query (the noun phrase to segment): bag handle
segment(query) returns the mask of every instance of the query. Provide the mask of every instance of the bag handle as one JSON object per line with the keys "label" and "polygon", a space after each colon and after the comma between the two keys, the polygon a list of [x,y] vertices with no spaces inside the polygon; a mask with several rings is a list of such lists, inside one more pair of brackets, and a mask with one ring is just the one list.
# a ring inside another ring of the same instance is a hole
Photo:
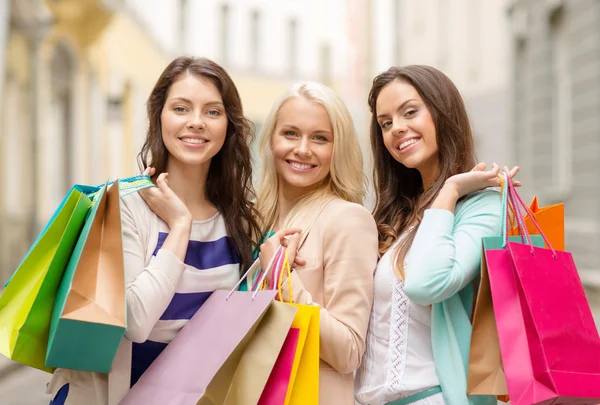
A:
{"label": "bag handle", "polygon": [[[508,187],[508,183],[506,180],[506,174],[502,173],[499,174],[501,193],[501,204],[502,208],[501,221],[501,226],[502,248],[505,249],[508,239],[508,235],[509,231],[513,229],[514,225],[513,220],[510,216],[512,212],[513,217],[515,216],[513,207],[511,203],[510,194]],[[521,223],[517,221],[517,225],[519,228],[521,238],[524,245],[525,243],[524,233],[521,228]],[[507,211],[510,209],[510,213]]]}
{"label": "bag handle", "polygon": [[[260,258],[257,258],[254,262],[248,269],[229,293],[226,298],[227,301],[233,293],[237,290],[244,280],[246,280],[250,273],[260,269]],[[271,258],[265,270],[266,271],[261,272],[257,280],[259,280],[258,286],[265,280],[268,273],[271,269],[276,258],[278,253],[280,252],[283,247],[279,246],[277,250],[275,255]],[[252,297],[254,299],[260,290],[257,288]],[[251,291],[255,289],[253,287]]]}
{"label": "bag handle", "polygon": [[517,215],[517,219],[522,225],[527,235],[527,239],[529,243],[530,247],[530,251],[533,256],[534,252],[534,248],[531,242],[529,233],[524,223],[524,216],[521,215],[521,208],[523,208],[530,219],[540,234],[543,238],[546,245],[552,252],[553,258],[557,259],[556,251],[552,246],[548,239],[535,219],[533,214],[520,196],[516,190],[508,173],[506,173],[506,177],[508,182],[508,188],[511,196],[510,197],[513,202],[516,211],[518,211]]}
{"label": "bag handle", "polygon": [[[153,187],[155,186],[148,175],[144,174],[132,176],[126,178],[118,179],[120,197],[123,197],[129,194],[136,192],[145,188]],[[111,181],[101,185],[95,186],[98,190],[88,195],[90,200],[94,201],[96,197],[100,194],[105,185],[109,187],[115,184],[117,181]]]}
{"label": "bag handle", "polygon": [[282,266],[278,272],[277,280],[277,284],[278,296],[279,301],[284,302],[282,292],[283,279],[282,275],[285,270],[287,276],[287,280],[289,280],[289,303],[293,303],[293,297],[291,277],[291,267],[289,263],[289,259],[288,257],[287,250],[285,250],[282,255],[283,259],[283,263]]}

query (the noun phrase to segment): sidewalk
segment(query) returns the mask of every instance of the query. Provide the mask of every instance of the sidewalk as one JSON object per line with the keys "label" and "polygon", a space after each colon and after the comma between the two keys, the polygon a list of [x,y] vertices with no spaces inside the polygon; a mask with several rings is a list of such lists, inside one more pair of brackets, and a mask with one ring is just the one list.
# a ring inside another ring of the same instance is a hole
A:
{"label": "sidewalk", "polygon": [[50,398],[45,392],[45,386],[50,378],[50,374],[15,363],[0,355],[0,405],[48,405]]}

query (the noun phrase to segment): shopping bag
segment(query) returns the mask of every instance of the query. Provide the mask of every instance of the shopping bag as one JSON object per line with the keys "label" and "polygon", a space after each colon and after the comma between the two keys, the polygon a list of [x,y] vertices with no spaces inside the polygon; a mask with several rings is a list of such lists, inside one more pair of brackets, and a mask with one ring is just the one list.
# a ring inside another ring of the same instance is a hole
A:
{"label": "shopping bag", "polygon": [[[212,405],[223,404],[244,352],[253,338],[263,318],[272,304],[277,292],[273,290],[235,291],[253,269],[253,264],[232,291],[218,290],[214,292],[144,373],[120,403],[122,405],[144,404],[149,405],[175,404],[180,405]],[[263,276],[264,280],[272,263],[270,263]]]}
{"label": "shopping bag", "polygon": [[298,345],[299,329],[295,328],[291,328],[288,332],[285,342],[260,397],[257,405],[284,405],[290,382],[295,355]]}
{"label": "shopping bag", "polygon": [[76,185],[71,189],[26,255],[12,277],[0,299],[0,353],[12,360],[50,373],[54,369],[45,365],[51,315],[53,304],[62,276],[80,233],[91,205],[89,195],[97,190],[89,186]]}
{"label": "shopping bag", "polygon": [[[498,396],[501,401],[508,402],[506,382],[500,351],[496,321],[494,314],[492,298],[490,288],[486,252],[493,250],[502,250],[503,236],[483,238],[483,247],[481,267],[481,275],[472,323],[472,332],[468,368],[467,395],[487,395]],[[544,246],[543,238],[539,235],[532,235],[531,240],[534,245],[540,247]],[[522,244],[521,236],[510,236],[509,241]]]}
{"label": "shopping bag", "polygon": [[[564,233],[564,204],[562,203],[540,208],[537,197],[534,197],[530,205],[529,210],[533,216],[526,215],[525,220],[525,224],[527,231],[531,234],[539,234],[538,230],[531,218],[535,219],[536,223],[544,233],[549,242],[555,250],[564,251],[565,240]],[[508,235],[514,236],[519,235],[519,227],[515,224]]]}
{"label": "shopping bag", "polygon": [[[65,197],[27,253],[21,263],[6,284],[6,289],[0,298],[0,353],[20,363],[46,371],[52,372],[54,368],[46,365],[46,359],[53,306],[62,278],[92,205],[92,201],[102,190],[102,186],[75,185]],[[123,179],[119,186],[122,196],[154,185],[146,174]]]}
{"label": "shopping bag", "polygon": [[[274,268],[273,285],[277,286],[278,299],[283,302],[287,298],[288,304],[298,309],[291,329],[298,329],[298,339],[284,403],[285,405],[318,404],[319,398],[319,365],[320,353],[319,349],[320,329],[320,307],[293,303],[293,287],[291,283],[291,271],[286,251],[282,251]],[[286,272],[289,288],[289,297],[282,297],[282,290],[283,276]],[[261,399],[267,399],[272,396],[279,400],[274,392],[265,387],[264,395]],[[287,378],[286,374],[280,378],[281,381]]]}
{"label": "shopping bag", "polygon": [[108,373],[125,331],[126,319],[124,268],[120,208],[119,181],[108,188],[107,184],[96,197],[93,205],[69,262],[55,300],[52,317],[46,362],[48,366],[104,373]]}
{"label": "shopping bag", "polygon": [[492,299],[507,387],[512,405],[526,405],[547,403],[574,404],[600,404],[600,338],[571,254],[555,250],[536,222],[533,214],[528,212],[529,217],[544,240],[547,248],[536,247],[532,243],[521,213],[521,209],[529,210],[512,185],[511,177],[507,175],[508,191],[525,244],[504,240],[505,250],[486,250],[486,256]]}
{"label": "shopping bag", "polygon": [[[236,370],[223,405],[256,405],[259,401],[264,388],[267,384],[272,371],[281,356],[285,356],[291,350],[295,350],[295,343],[289,334],[294,332],[289,330],[297,310],[290,306],[274,300],[261,321],[252,339],[244,351]],[[292,360],[294,354],[292,351]]]}

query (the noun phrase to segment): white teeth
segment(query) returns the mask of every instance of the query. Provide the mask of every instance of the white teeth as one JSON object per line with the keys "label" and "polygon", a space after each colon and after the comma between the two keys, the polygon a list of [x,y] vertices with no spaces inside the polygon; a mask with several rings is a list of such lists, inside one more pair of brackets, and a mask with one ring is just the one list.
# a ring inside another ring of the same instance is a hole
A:
{"label": "white teeth", "polygon": [[405,148],[410,145],[414,144],[414,143],[418,142],[419,139],[417,139],[413,138],[413,139],[408,140],[404,142],[399,145],[398,149],[401,150]]}
{"label": "white teeth", "polygon": [[306,170],[312,168],[312,165],[302,164],[301,164],[294,162],[289,162],[290,165],[295,168],[301,170]]}
{"label": "white teeth", "polygon": [[181,138],[182,141],[186,143],[195,144],[201,144],[205,142],[205,140],[197,138]]}

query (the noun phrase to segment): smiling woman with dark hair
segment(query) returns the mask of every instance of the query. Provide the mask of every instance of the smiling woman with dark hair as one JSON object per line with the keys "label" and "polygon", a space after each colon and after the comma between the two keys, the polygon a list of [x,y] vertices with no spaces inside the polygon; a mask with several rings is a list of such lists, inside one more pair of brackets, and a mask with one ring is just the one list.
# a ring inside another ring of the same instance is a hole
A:
{"label": "smiling woman with dark hair", "polygon": [[62,369],[56,370],[47,390],[53,397],[51,404],[117,405],[131,387],[202,305],[214,289],[232,289],[240,278],[240,267],[249,264],[258,234],[257,214],[250,200],[253,196],[251,185],[251,163],[248,142],[252,135],[251,128],[243,115],[241,99],[233,82],[223,68],[208,59],[182,57],[173,61],[161,75],[148,100],[149,130],[139,158],[144,173],[150,175],[157,186],[123,197],[121,206],[127,309],[127,329],[109,375]]}
{"label": "smiling woman with dark hair", "polygon": [[[375,188],[377,199],[374,215],[379,231],[379,260],[374,281],[374,302],[367,335],[365,355],[356,376],[356,398],[360,404],[379,405],[479,405],[496,403],[495,397],[467,397],[466,376],[471,328],[469,321],[473,302],[472,282],[479,276],[482,245],[482,238],[497,235],[500,228],[501,207],[500,194],[490,187],[499,187],[499,168],[494,163],[488,172],[485,163],[476,163],[472,132],[462,97],[452,81],[440,71],[429,66],[414,65],[403,67],[393,67],[374,78],[368,101],[371,111],[371,143],[375,165]],[[517,174],[518,168],[513,168],[511,176]]]}

